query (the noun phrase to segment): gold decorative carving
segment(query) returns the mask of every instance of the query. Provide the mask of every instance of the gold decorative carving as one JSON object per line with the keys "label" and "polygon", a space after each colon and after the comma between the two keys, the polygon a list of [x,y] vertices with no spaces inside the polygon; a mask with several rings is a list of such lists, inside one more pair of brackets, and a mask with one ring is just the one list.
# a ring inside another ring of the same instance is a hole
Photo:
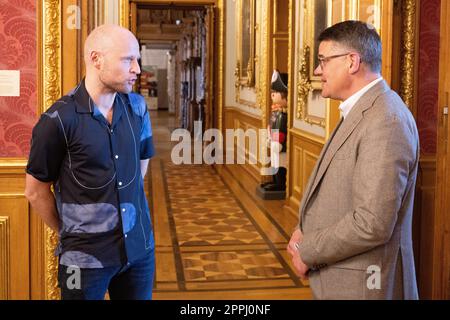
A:
{"label": "gold decorative carving", "polygon": [[3,174],[23,175],[25,171],[24,171],[27,164],[27,159],[23,158],[0,158],[0,175]]}
{"label": "gold decorative carving", "polygon": [[415,30],[416,12],[416,0],[404,0],[402,8],[402,30],[401,67],[401,75],[402,73],[400,88],[400,95],[405,103],[410,109],[413,107],[414,87],[414,71],[415,49],[415,40],[416,34]]}
{"label": "gold decorative carving", "polygon": [[240,83],[239,79],[240,71],[240,62],[238,61],[236,61],[236,65],[234,74],[235,78],[235,101],[238,102],[239,102],[240,94]]}
{"label": "gold decorative carving", "polygon": [[218,128],[221,132],[223,128],[223,119],[224,89],[224,52],[225,48],[224,44],[225,40],[225,19],[224,4],[224,0],[218,0],[217,4],[219,15],[219,47],[218,76],[219,80],[218,87],[219,87],[218,94]]}
{"label": "gold decorative carving", "polygon": [[[240,104],[252,107],[255,107],[255,102],[248,101],[240,97],[240,90],[241,86],[240,81],[240,76],[241,69],[239,61],[237,61],[235,70],[234,74],[235,78],[235,101],[239,103]],[[258,88],[255,88],[257,93],[257,96],[258,96]],[[257,97],[257,101],[259,101],[258,98],[259,97]]]}
{"label": "gold decorative carving", "polygon": [[9,270],[11,266],[10,265],[9,256],[10,258],[10,247],[9,242],[10,238],[9,225],[9,217],[5,216],[0,216],[0,300],[6,300],[9,298],[10,284]]}
{"label": "gold decorative carving", "polygon": [[119,0],[119,24],[124,27],[127,28],[129,28],[130,13],[129,7],[130,3],[130,0]]}
{"label": "gold decorative carving", "polygon": [[255,42],[256,20],[256,0],[238,0],[236,4],[237,30],[237,34],[236,32],[238,46],[237,47],[237,60],[240,64],[238,79],[238,83],[242,86],[249,87],[253,87],[255,83],[255,77],[254,73],[255,65],[255,48],[256,40]]}
{"label": "gold decorative carving", "polygon": [[[302,45],[299,45],[298,52],[298,56],[300,60],[298,63],[297,98],[296,105],[296,118],[309,124],[326,128],[326,119],[321,117],[313,116],[308,113],[308,104],[310,92],[321,89],[320,80],[318,77],[314,76],[312,72],[315,66],[314,49],[316,34],[316,30],[314,30],[315,21],[311,18],[316,15],[315,10],[318,10],[314,1],[310,0],[305,0],[303,8],[304,12],[303,30],[306,30],[304,39]],[[322,23],[329,24],[328,17],[326,17]]]}
{"label": "gold decorative carving", "polygon": [[213,78],[214,70],[214,49],[213,51],[214,44],[214,40],[215,21],[214,10],[213,6],[208,6],[207,10],[207,14],[205,20],[207,22],[205,27],[207,40],[206,41],[206,47],[208,51],[207,62],[207,73],[204,74],[205,79],[205,83],[208,83],[205,92],[206,107],[205,112],[205,129],[210,129],[213,125],[213,114],[212,110],[213,106],[213,97],[214,95],[212,91],[214,87],[214,76]]}
{"label": "gold decorative carving", "polygon": [[52,300],[56,300],[60,299],[60,292],[59,292],[57,276],[58,272],[58,266],[57,259],[54,254],[55,249],[58,243],[58,235],[52,230],[48,227],[46,227],[45,234],[46,239],[45,243],[46,247],[46,298]]}
{"label": "gold decorative carving", "polygon": [[[293,24],[293,15],[294,5],[293,0],[289,0],[288,7],[289,5],[288,14],[288,75],[288,79],[294,79],[292,72],[292,58],[293,60],[292,50],[294,46],[293,37],[295,33],[292,28]],[[287,125],[289,132],[292,125],[291,117],[293,113],[292,102],[292,96],[293,80],[288,81],[288,102]],[[288,198],[291,193],[291,189],[290,182],[291,184],[290,174],[286,174],[286,194]],[[291,150],[290,146],[294,144],[288,143],[286,144],[287,150],[286,149],[287,155],[288,168],[292,168],[290,158],[290,154]],[[291,142],[289,137],[287,142]]]}
{"label": "gold decorative carving", "polygon": [[43,91],[44,97],[43,101],[44,105],[44,111],[50,107],[61,95],[61,71],[60,64],[61,50],[60,46],[61,42],[61,32],[60,15],[61,9],[59,0],[44,0],[43,42],[44,40],[43,49],[44,71],[43,76],[44,84]]}
{"label": "gold decorative carving", "polygon": [[309,78],[309,61],[310,49],[307,45],[303,47],[303,52],[301,58],[298,76],[297,87],[297,118],[304,120],[305,118],[308,101],[308,97],[310,92],[311,92],[312,88],[311,82]]}
{"label": "gold decorative carving", "polygon": [[269,34],[270,24],[269,20],[270,8],[270,1],[266,1],[265,11],[262,14],[262,25],[260,30],[261,44],[261,57],[262,58],[258,59],[259,63],[259,85],[257,89],[257,96],[259,105],[262,110],[262,123],[265,129],[268,123],[267,116],[268,104],[268,100],[270,88],[270,81],[268,81],[269,52],[268,48],[270,43]]}
{"label": "gold decorative carving", "polygon": [[247,72],[247,80],[246,85],[247,83],[250,87],[253,83],[254,85],[254,59],[253,57],[253,61],[249,61],[247,65],[246,74]]}
{"label": "gold decorative carving", "polygon": [[[42,18],[43,48],[42,57],[44,69],[43,70],[43,86],[42,90],[43,98],[43,102],[42,111],[47,110],[61,95],[61,1],[57,0],[43,0],[44,9]],[[53,300],[59,299],[59,292],[57,280],[57,260],[54,254],[54,250],[58,242],[57,235],[48,228],[45,235],[46,255],[46,298]]]}
{"label": "gold decorative carving", "polygon": [[314,90],[321,90],[321,80],[319,76],[315,76],[313,72],[318,63],[317,56],[318,44],[317,39],[321,31],[329,25],[331,19],[329,19],[327,10],[323,10],[328,6],[332,6],[332,2],[328,0],[304,0],[304,19],[303,30],[305,30],[304,35],[304,42],[303,46],[309,46],[310,55],[308,56],[309,60],[308,75],[312,86]]}
{"label": "gold decorative carving", "polygon": [[309,75],[310,48],[307,44],[303,49],[303,50],[299,67],[297,86],[297,109],[296,114],[297,118],[309,124],[317,125],[325,128],[326,123],[325,119],[318,117],[312,116],[308,114],[308,102],[309,94],[313,89]]}
{"label": "gold decorative carving", "polygon": [[[270,19],[271,15],[271,1],[265,1],[261,7],[261,27],[257,26],[259,33],[261,46],[259,49],[260,53],[260,57],[257,57],[259,72],[258,70],[259,78],[258,76],[259,83],[256,88],[257,100],[257,104],[261,110],[261,123],[263,128],[266,128],[268,124],[268,113],[270,113],[269,99],[270,95],[270,80],[268,76],[273,74],[268,72],[268,67],[270,63],[269,50],[269,46],[271,42],[269,35],[271,24],[273,24],[275,19]],[[254,177],[258,179],[262,182],[265,182],[266,176],[259,175]],[[267,168],[268,165],[258,164]]]}

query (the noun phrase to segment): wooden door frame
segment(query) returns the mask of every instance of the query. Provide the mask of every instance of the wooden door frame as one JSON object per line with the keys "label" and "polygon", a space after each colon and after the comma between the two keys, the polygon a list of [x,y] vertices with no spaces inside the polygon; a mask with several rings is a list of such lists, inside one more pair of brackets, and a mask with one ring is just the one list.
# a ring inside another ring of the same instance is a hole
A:
{"label": "wooden door frame", "polygon": [[[224,0],[180,0],[176,2],[164,0],[119,0],[119,23],[136,34],[137,32],[137,5],[144,5],[190,6],[203,6],[208,9],[208,14],[206,24],[209,25],[207,39],[208,48],[207,77],[208,81],[207,104],[209,111],[205,110],[206,121],[205,125],[209,127],[215,127],[214,124],[218,124],[218,129],[222,131],[223,125],[223,120],[222,113],[224,101],[223,89],[224,87],[224,78],[223,74],[220,70],[224,60],[224,47],[223,43],[224,39]],[[212,54],[218,50],[219,55]]]}
{"label": "wooden door frame", "polygon": [[[448,72],[448,66],[450,63],[450,3],[447,1],[441,1],[440,55],[439,80],[438,121],[437,165],[437,172],[435,224],[434,243],[433,258],[432,299],[450,299],[450,182],[450,156],[448,152],[450,148],[449,135],[450,137],[450,128],[448,116],[448,111],[450,95],[450,76]],[[444,113],[444,108],[447,108],[447,114]]]}

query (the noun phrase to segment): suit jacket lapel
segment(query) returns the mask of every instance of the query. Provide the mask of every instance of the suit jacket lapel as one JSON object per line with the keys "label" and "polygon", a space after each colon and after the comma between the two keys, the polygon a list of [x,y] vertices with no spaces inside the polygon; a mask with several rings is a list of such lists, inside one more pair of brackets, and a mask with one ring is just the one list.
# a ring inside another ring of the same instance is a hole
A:
{"label": "suit jacket lapel", "polygon": [[[342,124],[343,120],[343,118],[341,118],[336,127],[322,149],[317,161],[317,164],[315,165],[310,177],[309,181],[306,187],[305,192],[303,196],[307,200],[309,200],[309,197],[312,189],[311,187],[314,182],[316,179],[317,173],[325,154],[329,147],[329,145],[333,139],[336,133]],[[303,204],[301,208],[301,212],[303,209],[306,205],[307,201],[303,201]]]}
{"label": "suit jacket lapel", "polygon": [[372,106],[375,100],[381,93],[386,92],[389,88],[384,80],[382,80],[373,87],[360,98],[346,118],[339,127],[336,128],[333,134],[324,147],[319,158],[318,163],[311,177],[314,177],[305,193],[306,198],[301,209],[302,213],[307,206],[307,204],[317,187],[336,153],[343,144],[348,138],[363,118],[363,113]]}

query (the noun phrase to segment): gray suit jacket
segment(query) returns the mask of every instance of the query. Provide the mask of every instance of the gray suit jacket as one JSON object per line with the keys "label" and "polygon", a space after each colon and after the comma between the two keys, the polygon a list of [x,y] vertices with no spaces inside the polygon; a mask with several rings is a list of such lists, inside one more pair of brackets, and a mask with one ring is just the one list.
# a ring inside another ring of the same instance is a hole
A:
{"label": "gray suit jacket", "polygon": [[309,273],[310,283],[315,298],[322,299],[418,299],[412,244],[412,220],[415,184],[419,158],[418,134],[414,118],[399,96],[382,80],[362,96],[325,145],[309,180],[300,205],[300,225],[304,238],[299,247],[300,257],[313,270]]}

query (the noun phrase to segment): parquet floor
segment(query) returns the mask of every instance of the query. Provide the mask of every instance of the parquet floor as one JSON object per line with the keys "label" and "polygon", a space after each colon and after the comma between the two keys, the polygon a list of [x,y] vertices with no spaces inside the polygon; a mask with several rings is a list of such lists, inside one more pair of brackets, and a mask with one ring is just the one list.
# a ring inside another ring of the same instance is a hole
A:
{"label": "parquet floor", "polygon": [[147,193],[151,210],[155,234],[156,254],[156,269],[154,291],[154,299],[308,299],[312,297],[307,283],[302,283],[290,267],[290,261],[285,248],[296,219],[295,215],[283,209],[283,201],[265,201],[258,198],[229,173],[222,178],[213,167],[206,165],[174,165],[170,159],[171,148],[176,142],[170,142],[170,131],[175,128],[174,121],[166,112],[151,112],[154,139],[157,155],[151,160],[146,180],[148,188]]}

